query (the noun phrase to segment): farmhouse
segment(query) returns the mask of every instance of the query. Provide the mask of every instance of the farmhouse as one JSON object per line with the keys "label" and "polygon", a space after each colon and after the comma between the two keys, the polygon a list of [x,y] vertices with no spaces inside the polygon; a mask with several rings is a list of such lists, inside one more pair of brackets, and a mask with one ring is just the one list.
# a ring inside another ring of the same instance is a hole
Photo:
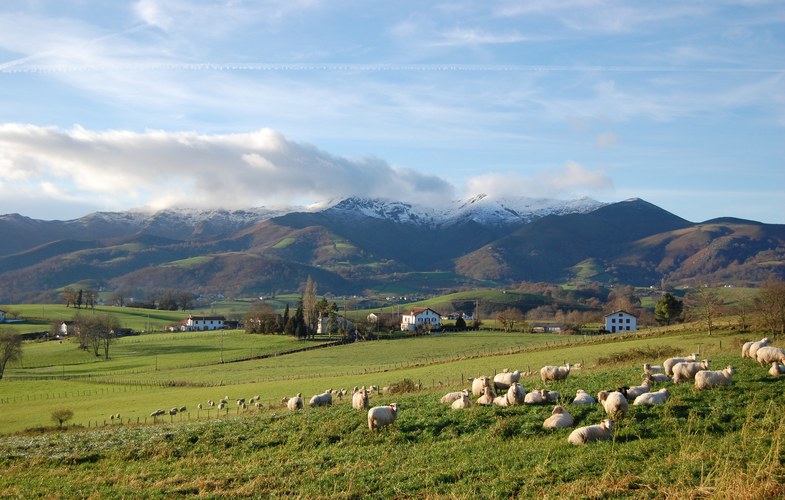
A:
{"label": "farmhouse", "polygon": [[413,308],[409,313],[401,316],[401,331],[414,331],[418,329],[439,330],[441,329],[441,317],[439,313],[429,308]]}
{"label": "farmhouse", "polygon": [[343,316],[337,315],[335,317],[332,325],[329,324],[329,316],[320,314],[317,324],[317,334],[336,333],[339,331],[347,331],[353,329],[354,325],[352,322]]}
{"label": "farmhouse", "polygon": [[396,313],[373,312],[367,315],[367,321],[375,326],[375,328],[389,327],[393,326],[398,323],[397,318],[398,320]]}
{"label": "farmhouse", "polygon": [[548,323],[532,323],[530,326],[530,333],[563,333],[566,329],[566,324]]}
{"label": "farmhouse", "polygon": [[196,331],[213,330],[224,329],[225,317],[221,316],[197,316],[189,315],[181,327],[181,331]]}
{"label": "farmhouse", "polygon": [[69,321],[62,321],[59,327],[59,334],[62,336],[67,336],[75,333],[76,325],[74,321],[67,320]]}
{"label": "farmhouse", "polygon": [[606,331],[611,333],[631,331],[637,331],[637,317],[623,310],[618,310],[604,316],[605,323],[604,327]]}

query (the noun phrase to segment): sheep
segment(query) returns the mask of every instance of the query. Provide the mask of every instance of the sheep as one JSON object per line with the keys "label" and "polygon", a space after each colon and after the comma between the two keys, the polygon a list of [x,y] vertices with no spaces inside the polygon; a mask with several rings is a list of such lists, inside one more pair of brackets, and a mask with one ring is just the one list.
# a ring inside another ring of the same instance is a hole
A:
{"label": "sheep", "polygon": [[625,396],[629,401],[633,401],[635,399],[640,395],[646,393],[650,391],[652,382],[648,378],[642,382],[642,385],[627,388]]}
{"label": "sheep", "polygon": [[600,440],[608,440],[611,438],[613,425],[612,421],[607,419],[601,421],[599,425],[586,426],[578,428],[571,432],[568,438],[568,443],[576,445],[581,445]]}
{"label": "sheep", "polygon": [[169,410],[168,414],[172,416],[177,414],[179,409],[175,407],[174,407]]}
{"label": "sheep", "polygon": [[696,373],[695,378],[695,389],[698,391],[720,386],[726,386],[731,384],[734,371],[733,366],[727,366],[726,368],[720,371],[710,371],[706,370]]}
{"label": "sheep", "polygon": [[771,362],[771,367],[768,372],[770,376],[778,376],[782,374],[785,374],[785,365],[781,364],[776,361]]}
{"label": "sheep", "polygon": [[496,374],[493,379],[495,389],[500,391],[509,389],[511,385],[520,381],[521,372],[518,370],[511,372],[505,369],[502,373]]}
{"label": "sheep", "polygon": [[646,362],[643,366],[643,373],[645,374],[664,373],[664,367],[660,365],[652,365]]}
{"label": "sheep", "polygon": [[484,388],[490,386],[491,377],[487,376],[478,376],[477,378],[469,379],[472,383],[472,395],[476,397],[482,396],[484,393]]}
{"label": "sheep", "polygon": [[596,400],[590,395],[585,391],[581,389],[576,391],[576,395],[573,401],[573,404],[580,405],[586,405],[595,404]]}
{"label": "sheep", "polygon": [[156,410],[150,414],[151,417],[155,417],[164,415],[166,413],[165,410],[161,409],[158,409]]}
{"label": "sheep", "polygon": [[215,402],[212,400],[208,400],[207,404],[211,407],[214,407],[215,406]]}
{"label": "sheep", "polygon": [[297,410],[303,409],[304,406],[301,393],[297,393],[296,396],[289,398],[287,402],[287,408],[292,411]]}
{"label": "sheep", "polygon": [[710,364],[710,360],[703,360],[700,362],[680,362],[675,364],[672,369],[673,375],[673,381],[675,384],[679,384],[684,381],[690,380],[694,380],[697,373],[704,370],[708,370]]}
{"label": "sheep", "polygon": [[455,410],[460,409],[471,408],[471,399],[468,390],[464,392],[460,392],[460,397],[451,403],[451,409]]}
{"label": "sheep", "polygon": [[543,423],[543,428],[550,429],[572,427],[574,424],[574,419],[561,405],[557,405],[553,410],[551,416],[546,419]]}
{"label": "sheep", "polygon": [[672,369],[674,365],[680,362],[691,362],[697,361],[699,354],[694,353],[687,357],[678,357],[670,358],[666,359],[663,363],[664,371],[666,375],[671,376],[673,375]]}
{"label": "sheep", "polygon": [[768,338],[764,338],[759,341],[753,343],[749,347],[749,359],[756,359],[757,351],[761,348],[769,345],[772,340]]}
{"label": "sheep", "polygon": [[598,399],[604,407],[606,414],[614,420],[624,418],[628,409],[628,402],[626,397],[621,392],[615,391],[610,392],[608,391],[602,391],[598,393]]}
{"label": "sheep", "polygon": [[493,403],[498,406],[504,408],[523,404],[525,396],[525,391],[520,383],[513,383],[508,389],[505,395],[494,398]]}
{"label": "sheep", "polygon": [[541,404],[546,401],[546,397],[543,390],[535,389],[525,395],[524,400],[524,404]]}
{"label": "sheep", "polygon": [[650,373],[644,374],[643,378],[650,381],[653,383],[669,382],[672,380],[664,373]]}
{"label": "sheep", "polygon": [[762,367],[770,364],[775,361],[781,362],[785,362],[785,351],[779,347],[767,346],[763,346],[757,350],[755,359],[759,362]]}
{"label": "sheep", "polygon": [[477,399],[476,404],[484,406],[492,405],[496,396],[496,395],[490,387],[485,387],[484,390],[483,395]]}
{"label": "sheep", "polygon": [[542,367],[540,370],[540,376],[544,384],[548,381],[556,381],[565,380],[569,375],[572,366],[568,363],[563,366],[553,366],[551,365]]}
{"label": "sheep", "polygon": [[369,403],[369,399],[368,392],[364,386],[360,389],[353,393],[352,398],[352,406],[354,409],[361,410],[367,408]]}
{"label": "sheep", "polygon": [[543,390],[543,395],[547,403],[548,402],[555,402],[561,399],[561,395],[558,391],[553,391]]}
{"label": "sheep", "polygon": [[389,405],[374,407],[368,410],[368,426],[370,430],[379,429],[385,426],[390,425],[397,419],[399,406],[396,402]]}
{"label": "sheep", "polygon": [[640,405],[646,405],[663,404],[668,400],[669,396],[669,392],[667,388],[663,388],[655,392],[648,392],[640,395],[633,400],[633,405],[637,406]]}
{"label": "sheep", "polygon": [[462,391],[451,392],[444,395],[440,400],[441,403],[446,404],[450,404],[457,400],[462,398],[464,395],[469,396],[471,393],[470,389],[466,389]]}
{"label": "sheep", "polygon": [[324,406],[328,406],[332,405],[332,393],[329,391],[325,391],[323,394],[315,395],[310,399],[309,404],[310,407],[313,408]]}

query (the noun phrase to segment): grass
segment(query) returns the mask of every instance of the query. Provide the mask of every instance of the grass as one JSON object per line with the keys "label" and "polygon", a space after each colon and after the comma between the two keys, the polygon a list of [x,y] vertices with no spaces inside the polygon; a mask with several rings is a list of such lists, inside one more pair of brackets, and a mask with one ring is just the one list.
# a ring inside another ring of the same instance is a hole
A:
{"label": "grass", "polygon": [[186,269],[191,269],[199,267],[201,265],[211,262],[215,258],[212,256],[198,256],[169,262],[161,265],[163,267],[176,267]]}

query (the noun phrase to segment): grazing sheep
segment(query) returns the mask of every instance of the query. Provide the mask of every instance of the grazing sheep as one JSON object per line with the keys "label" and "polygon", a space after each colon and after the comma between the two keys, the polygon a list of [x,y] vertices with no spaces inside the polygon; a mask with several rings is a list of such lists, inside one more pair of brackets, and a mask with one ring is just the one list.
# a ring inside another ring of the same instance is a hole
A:
{"label": "grazing sheep", "polygon": [[472,383],[472,395],[476,397],[483,396],[485,387],[490,387],[491,377],[487,376],[478,376],[477,378],[469,379]]}
{"label": "grazing sheep", "polygon": [[542,367],[540,370],[540,376],[544,384],[548,381],[556,381],[565,380],[569,375],[572,366],[568,363],[563,366],[554,366],[550,365]]}
{"label": "grazing sheep", "polygon": [[684,381],[694,380],[697,373],[704,370],[708,370],[710,365],[710,360],[703,360],[699,362],[680,362],[675,364],[672,369],[673,375],[673,383],[678,384]]}
{"label": "grazing sheep", "polygon": [[460,397],[451,403],[451,409],[455,410],[460,409],[470,408],[472,406],[471,399],[469,395],[469,390],[459,393]]}
{"label": "grazing sheep", "polygon": [[505,408],[510,406],[514,406],[523,404],[525,396],[525,391],[520,383],[513,383],[508,389],[505,395],[494,398],[493,403],[498,406]]}
{"label": "grazing sheep", "polygon": [[496,374],[493,379],[495,389],[500,391],[509,389],[511,385],[520,381],[521,373],[519,370],[513,371],[515,372],[510,372],[506,369],[501,373]]}
{"label": "grazing sheep", "polygon": [[571,432],[568,438],[568,443],[576,445],[581,445],[600,440],[609,440],[612,435],[612,429],[613,425],[612,421],[607,419],[602,421],[599,425],[586,426],[578,428]]}
{"label": "grazing sheep", "polygon": [[224,409],[225,407],[226,409],[226,403],[223,401],[221,401],[218,406],[218,409],[219,411]]}
{"label": "grazing sheep", "polygon": [[329,391],[325,391],[323,394],[315,395],[310,399],[309,404],[310,407],[313,408],[324,406],[328,406],[332,405],[332,393]]}
{"label": "grazing sheep", "polygon": [[385,426],[392,424],[397,418],[399,407],[397,403],[393,403],[389,405],[373,407],[368,412],[368,425],[370,430],[379,429]]}
{"label": "grazing sheep", "polygon": [[215,406],[215,402],[212,400],[208,400],[207,404],[211,407],[214,407]]}
{"label": "grazing sheep", "polygon": [[759,341],[750,344],[748,352],[750,359],[757,359],[756,356],[758,350],[763,347],[767,346],[771,343],[771,339],[767,338],[764,338]]}
{"label": "grazing sheep", "polygon": [[462,398],[465,395],[469,396],[471,393],[470,389],[466,389],[462,391],[451,392],[444,395],[440,400],[440,402],[446,404],[450,404],[457,400]]}
{"label": "grazing sheep", "polygon": [[719,386],[726,386],[731,384],[734,371],[732,366],[727,366],[726,368],[720,371],[710,371],[706,370],[696,373],[695,378],[695,390],[703,390]]}
{"label": "grazing sheep", "polygon": [[602,391],[598,393],[598,399],[603,406],[607,414],[613,420],[624,418],[628,410],[628,402],[626,397],[621,392],[615,391],[610,392],[606,391]]}
{"label": "grazing sheep", "polygon": [[174,407],[169,410],[168,414],[172,416],[177,414],[178,412],[178,408]]}
{"label": "grazing sheep", "polygon": [[364,386],[352,394],[352,407],[359,410],[363,409],[368,408],[369,402],[369,397],[368,392]]}
{"label": "grazing sheep", "polygon": [[778,376],[784,374],[785,374],[785,365],[781,364],[776,361],[771,362],[771,367],[768,372],[770,376]]}
{"label": "grazing sheep", "polygon": [[554,391],[543,390],[543,395],[547,403],[548,402],[555,402],[561,399],[561,395],[560,392]]}
{"label": "grazing sheep", "polygon": [[649,373],[644,375],[644,379],[651,381],[653,383],[671,382],[671,379],[664,373]]}
{"label": "grazing sheep", "polygon": [[546,396],[543,390],[535,389],[525,395],[524,400],[524,404],[543,404],[546,400]]}
{"label": "grazing sheep", "polygon": [[663,363],[664,370],[666,375],[671,376],[673,375],[672,369],[674,365],[680,362],[692,362],[697,361],[699,354],[694,353],[687,357],[678,357],[670,358],[666,359]]}
{"label": "grazing sheep", "polygon": [[634,386],[626,389],[626,393],[625,395],[628,400],[632,401],[642,394],[646,393],[650,391],[652,382],[648,379],[645,379],[642,384],[638,386]]}
{"label": "grazing sheep", "polygon": [[553,429],[571,427],[574,425],[574,419],[561,405],[557,405],[552,411],[552,415],[545,420],[543,424],[543,428]]}
{"label": "grazing sheep", "polygon": [[164,415],[166,413],[165,410],[161,409],[158,409],[156,410],[150,414],[151,417],[155,417]]}
{"label": "grazing sheep", "polygon": [[476,404],[483,406],[493,405],[496,395],[493,390],[489,387],[485,387],[484,390],[483,395],[477,399]]}
{"label": "grazing sheep", "polygon": [[296,396],[289,398],[287,402],[287,408],[290,410],[299,410],[303,409],[304,405],[301,395],[301,393],[297,393]]}
{"label": "grazing sheep", "polygon": [[573,404],[580,405],[586,405],[595,404],[596,400],[590,395],[585,391],[581,389],[576,391],[576,395],[573,401]]}
{"label": "grazing sheep", "polygon": [[633,405],[646,405],[663,404],[668,400],[669,396],[669,392],[667,388],[663,388],[655,392],[649,392],[642,394],[635,398]]}
{"label": "grazing sheep", "polygon": [[785,362],[785,351],[779,347],[767,346],[763,346],[757,350],[755,359],[763,366],[769,365],[775,361],[781,362]]}
{"label": "grazing sheep", "polygon": [[660,365],[652,365],[646,362],[643,366],[643,373],[645,374],[664,373],[664,367]]}

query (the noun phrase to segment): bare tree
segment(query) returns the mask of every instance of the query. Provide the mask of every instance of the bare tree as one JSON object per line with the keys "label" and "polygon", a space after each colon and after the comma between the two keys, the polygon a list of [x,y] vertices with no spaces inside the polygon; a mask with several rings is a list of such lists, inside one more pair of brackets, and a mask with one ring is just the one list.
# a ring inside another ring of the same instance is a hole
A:
{"label": "bare tree", "polygon": [[22,339],[12,331],[3,329],[5,330],[0,331],[0,379],[2,379],[6,367],[9,362],[20,360],[22,355]]}
{"label": "bare tree", "polygon": [[689,304],[694,313],[703,323],[706,326],[708,335],[711,336],[713,331],[716,318],[721,314],[721,310],[724,302],[715,292],[708,288],[700,287],[690,294],[689,299]]}
{"label": "bare tree", "polygon": [[774,334],[778,332],[785,335],[785,282],[781,281],[768,281],[760,289],[759,296],[754,300],[755,309],[764,325]]}
{"label": "bare tree", "polygon": [[516,325],[518,325],[520,329],[521,324],[525,324],[524,316],[518,308],[509,308],[497,313],[496,318],[497,324],[500,325],[505,332],[510,332],[515,330]]}

